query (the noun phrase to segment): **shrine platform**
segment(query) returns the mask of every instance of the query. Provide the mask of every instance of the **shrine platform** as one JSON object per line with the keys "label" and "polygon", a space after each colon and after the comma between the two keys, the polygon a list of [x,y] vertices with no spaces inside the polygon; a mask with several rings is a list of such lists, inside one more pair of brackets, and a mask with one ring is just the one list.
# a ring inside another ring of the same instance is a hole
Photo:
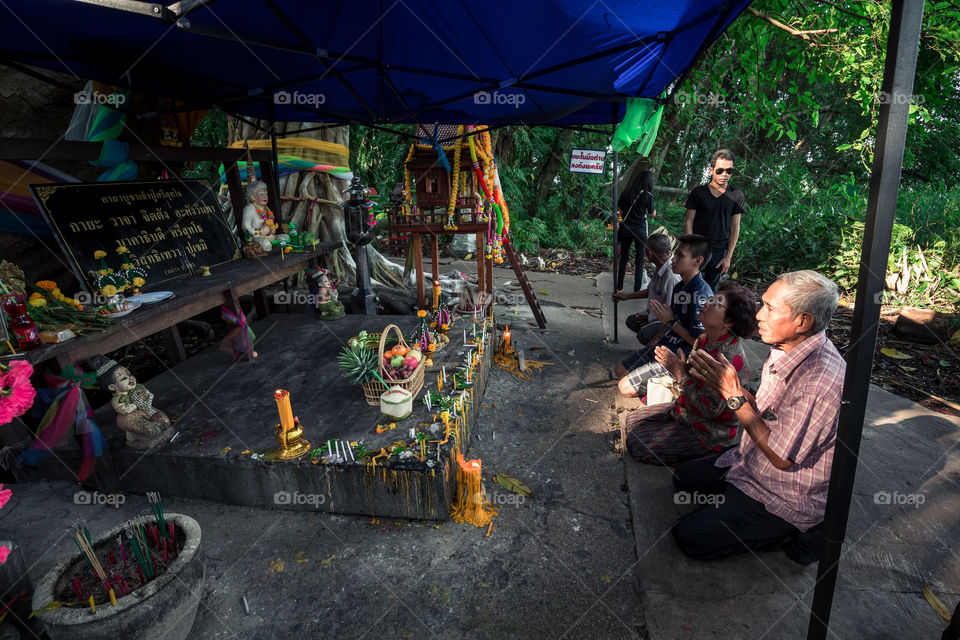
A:
{"label": "shrine platform", "polygon": [[[407,337],[420,320],[414,316],[347,316],[334,321],[321,321],[318,314],[274,314],[254,324],[258,359],[231,364],[231,354],[212,348],[146,382],[156,406],[171,417],[176,434],[172,441],[145,452],[125,448],[110,405],[99,408],[94,419],[110,443],[114,466],[121,491],[136,493],[157,491],[161,494],[243,506],[432,520],[446,520],[455,489],[456,469],[451,460],[454,438],[442,445],[437,459],[438,444],[428,444],[426,460],[420,461],[420,445],[412,446],[415,458],[381,457],[373,464],[360,462],[334,463],[313,462],[309,453],[295,460],[277,459],[276,424],[280,421],[273,391],[281,387],[289,391],[294,415],[298,417],[312,449],[332,439],[362,443],[368,451],[390,450],[398,440],[411,444],[410,428],[428,428],[434,421],[418,393],[412,414],[393,429],[377,434],[377,426],[391,422],[376,406],[367,405],[361,386],[352,385],[341,373],[335,358],[344,345],[361,331],[378,332],[395,323]],[[448,382],[443,393],[449,392],[453,370],[464,364],[463,328],[471,326],[470,319],[457,319],[450,332],[450,342],[433,355],[434,366],[426,371],[424,389],[437,389],[437,375],[445,365]],[[79,449],[57,450],[63,465],[49,459],[38,469],[22,469],[18,482],[40,479],[74,479],[70,470],[79,468]],[[492,334],[487,331],[488,344],[473,377],[473,402],[467,405],[462,450],[469,448],[471,428],[477,417],[490,366]],[[443,440],[442,424],[439,436],[430,435],[430,440]]]}

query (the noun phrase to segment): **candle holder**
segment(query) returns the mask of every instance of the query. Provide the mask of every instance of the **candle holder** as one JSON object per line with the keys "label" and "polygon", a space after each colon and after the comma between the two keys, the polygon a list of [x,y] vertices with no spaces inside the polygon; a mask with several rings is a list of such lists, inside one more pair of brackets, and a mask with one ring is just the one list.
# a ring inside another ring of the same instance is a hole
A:
{"label": "candle holder", "polygon": [[293,427],[286,431],[280,423],[276,424],[279,447],[277,450],[277,455],[279,459],[286,460],[298,458],[311,450],[310,443],[303,437],[304,433],[298,418],[294,418]]}
{"label": "candle holder", "polygon": [[288,391],[281,389],[277,389],[274,396],[277,403],[280,417],[280,423],[276,424],[278,442],[280,446],[276,452],[279,459],[287,460],[296,458],[308,452],[311,448],[309,443],[303,436],[303,429],[298,418],[293,416],[290,401],[290,395]]}

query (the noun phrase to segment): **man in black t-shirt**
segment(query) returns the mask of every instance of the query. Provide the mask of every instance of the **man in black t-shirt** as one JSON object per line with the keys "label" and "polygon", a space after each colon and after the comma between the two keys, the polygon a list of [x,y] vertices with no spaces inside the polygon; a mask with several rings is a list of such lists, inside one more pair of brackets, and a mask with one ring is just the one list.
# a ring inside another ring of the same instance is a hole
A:
{"label": "man in black t-shirt", "polygon": [[692,190],[687,199],[684,234],[697,234],[707,237],[710,242],[712,258],[702,269],[702,275],[713,290],[717,289],[721,275],[729,270],[734,250],[738,241],[741,215],[745,210],[745,199],[742,192],[728,185],[729,179],[733,175],[735,156],[730,150],[722,149],[713,154],[710,166],[710,183],[701,185]]}

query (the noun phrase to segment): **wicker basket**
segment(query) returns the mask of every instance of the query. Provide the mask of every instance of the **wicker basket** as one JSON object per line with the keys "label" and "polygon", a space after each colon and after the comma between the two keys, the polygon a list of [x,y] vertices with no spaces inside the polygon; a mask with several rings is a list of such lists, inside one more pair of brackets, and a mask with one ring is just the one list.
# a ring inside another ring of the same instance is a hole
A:
{"label": "wicker basket", "polygon": [[[408,346],[399,328],[392,324],[385,328],[381,335],[378,353],[378,373],[390,387],[399,386],[412,394],[415,398],[423,387],[425,372],[425,357],[421,358],[420,362],[412,374],[404,380],[392,380],[387,377],[383,365],[383,359],[389,332],[393,329],[398,337],[398,343],[404,347]],[[375,378],[362,384],[367,404],[375,406],[380,406],[380,396],[387,390],[380,381]]]}

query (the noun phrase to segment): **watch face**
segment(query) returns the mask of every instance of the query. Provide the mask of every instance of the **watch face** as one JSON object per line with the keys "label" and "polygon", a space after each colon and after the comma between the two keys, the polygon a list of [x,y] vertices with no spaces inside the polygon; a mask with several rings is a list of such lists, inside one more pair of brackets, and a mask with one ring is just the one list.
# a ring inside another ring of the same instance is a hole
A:
{"label": "watch face", "polygon": [[726,403],[729,409],[733,410],[737,410],[744,404],[745,400],[745,396],[739,396],[735,397],[727,398]]}

